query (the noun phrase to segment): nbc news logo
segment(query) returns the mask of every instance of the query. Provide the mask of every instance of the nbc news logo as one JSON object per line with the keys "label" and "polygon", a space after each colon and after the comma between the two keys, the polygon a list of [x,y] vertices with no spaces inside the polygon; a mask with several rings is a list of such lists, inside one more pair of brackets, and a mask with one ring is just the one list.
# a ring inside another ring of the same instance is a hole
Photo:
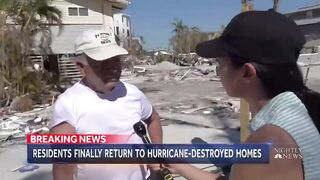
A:
{"label": "nbc news logo", "polygon": [[299,148],[274,148],[275,156],[274,154],[274,159],[300,159],[304,158],[302,156],[301,149]]}
{"label": "nbc news logo", "polygon": [[282,159],[282,155],[281,154],[277,154],[273,157],[276,159]]}

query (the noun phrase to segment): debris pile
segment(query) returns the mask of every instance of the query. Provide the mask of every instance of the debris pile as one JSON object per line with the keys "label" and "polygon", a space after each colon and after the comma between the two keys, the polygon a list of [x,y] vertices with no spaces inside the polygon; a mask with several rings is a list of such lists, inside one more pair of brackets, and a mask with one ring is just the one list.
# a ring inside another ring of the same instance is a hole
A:
{"label": "debris pile", "polygon": [[191,67],[186,69],[186,68],[172,72],[170,75],[170,76],[175,78],[175,80],[202,80],[200,79],[208,80],[212,79],[219,80],[216,75],[216,72],[215,67],[211,67],[209,66],[206,68],[205,69],[203,65],[201,68],[194,66]]}
{"label": "debris pile", "polygon": [[215,115],[220,115],[224,113],[230,113],[228,114],[235,113],[239,113],[239,109],[238,105],[234,104],[232,102],[220,100],[214,100],[208,105],[200,105],[202,106],[192,103],[191,104],[181,103],[173,104],[157,107],[161,110],[166,111],[172,113],[194,114],[202,114],[206,115],[210,114]]}
{"label": "debris pile", "polygon": [[239,123],[239,117],[240,115],[239,110],[239,106],[238,101],[230,100],[231,101],[225,100],[211,100],[210,103],[203,103],[197,104],[194,102],[183,102],[167,104],[163,104],[155,107],[158,111],[162,119],[162,124],[166,126],[172,124],[182,124],[195,126],[199,127],[223,129],[228,128],[238,128],[240,124]]}
{"label": "debris pile", "polygon": [[180,66],[173,63],[166,61],[153,65],[134,65],[131,70],[124,69],[122,73],[122,79],[125,80],[133,80],[131,79],[137,80],[136,76],[144,79],[141,81],[170,81],[193,80],[216,81],[221,81],[217,76],[216,67],[215,65],[203,64],[199,65],[199,62],[193,65],[189,66]]}
{"label": "debris pile", "polygon": [[149,81],[176,80],[203,80],[220,81],[217,77],[216,66],[215,60],[203,58],[194,53],[174,55],[172,52],[162,51],[156,51],[147,56],[141,57],[144,60],[140,60],[137,56],[130,56],[126,57],[123,61],[123,70],[122,77],[127,80],[132,79],[137,76],[144,77]]}
{"label": "debris pile", "polygon": [[0,118],[0,144],[10,141],[14,141],[18,142],[19,140],[24,141],[27,134],[32,133],[49,133],[48,124],[50,119],[52,115],[51,107],[48,103],[47,105],[35,106],[33,110],[24,112],[23,113],[10,111],[9,109],[3,110],[7,113],[3,113]]}

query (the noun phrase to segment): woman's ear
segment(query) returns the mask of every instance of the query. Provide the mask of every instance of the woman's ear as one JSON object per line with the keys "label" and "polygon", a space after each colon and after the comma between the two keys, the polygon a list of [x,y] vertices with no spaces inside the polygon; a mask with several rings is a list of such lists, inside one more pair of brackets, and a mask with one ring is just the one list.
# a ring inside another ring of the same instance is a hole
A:
{"label": "woman's ear", "polygon": [[242,68],[243,68],[243,77],[247,79],[251,79],[256,77],[257,76],[257,72],[256,69],[253,64],[249,63],[245,63]]}

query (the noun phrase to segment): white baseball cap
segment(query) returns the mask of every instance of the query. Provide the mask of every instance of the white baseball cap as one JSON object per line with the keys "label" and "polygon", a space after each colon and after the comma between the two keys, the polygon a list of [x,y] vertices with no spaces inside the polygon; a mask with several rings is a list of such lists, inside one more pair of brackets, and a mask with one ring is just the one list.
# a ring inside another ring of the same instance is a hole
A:
{"label": "white baseball cap", "polygon": [[104,30],[99,30],[92,29],[84,31],[83,31],[81,35],[76,38],[75,43],[75,53],[78,54],[84,53],[91,58],[97,61],[101,61],[104,60],[120,55],[126,55],[129,53],[125,49],[117,45],[115,38],[112,32],[108,32]]}

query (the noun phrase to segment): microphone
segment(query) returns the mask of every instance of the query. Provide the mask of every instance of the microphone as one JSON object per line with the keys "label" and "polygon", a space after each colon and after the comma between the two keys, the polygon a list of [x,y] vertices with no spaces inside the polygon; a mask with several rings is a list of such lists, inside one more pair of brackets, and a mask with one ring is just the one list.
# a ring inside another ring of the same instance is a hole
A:
{"label": "microphone", "polygon": [[[140,121],[133,125],[133,128],[135,132],[142,140],[144,144],[151,144],[151,142],[147,135],[147,131],[144,124]],[[160,164],[160,171],[159,173],[160,179],[159,178],[159,177],[156,179],[166,180],[174,180],[174,179],[171,173],[168,169],[163,166],[163,164]]]}
{"label": "microphone", "polygon": [[151,144],[151,142],[147,135],[147,133],[146,129],[144,125],[141,121],[138,122],[133,125],[133,127],[135,132],[142,140],[145,144]]}

